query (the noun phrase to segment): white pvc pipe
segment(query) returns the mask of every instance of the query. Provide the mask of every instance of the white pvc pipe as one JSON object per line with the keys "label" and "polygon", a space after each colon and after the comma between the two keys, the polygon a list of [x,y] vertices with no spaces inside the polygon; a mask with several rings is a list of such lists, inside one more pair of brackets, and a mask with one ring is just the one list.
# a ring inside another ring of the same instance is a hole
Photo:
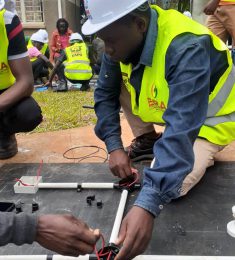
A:
{"label": "white pvc pipe", "polygon": [[[47,255],[9,255],[3,256],[4,255],[0,256],[0,260],[48,260]],[[77,257],[73,257],[58,255],[53,255],[52,259],[55,260],[89,260],[90,255],[86,255]]]}
{"label": "white pvc pipe", "polygon": [[38,183],[38,188],[41,189],[45,188],[46,189],[69,189],[67,188],[76,189],[78,187],[78,183]]}
{"label": "white pvc pipe", "polygon": [[[0,258],[0,260],[47,260],[47,255],[5,255],[7,256],[1,255]],[[54,260],[54,257],[53,258]]]}
{"label": "white pvc pipe", "polygon": [[119,205],[115,219],[114,223],[113,228],[109,242],[115,244],[116,239],[117,239],[120,228],[121,222],[122,220],[125,207],[128,195],[128,191],[127,190],[123,190],[121,195],[121,199],[120,200]]}
{"label": "white pvc pipe", "polygon": [[82,184],[76,183],[38,183],[38,188],[41,189],[77,189],[79,184],[82,189],[113,189],[114,187],[114,183],[80,183]]}
{"label": "white pvc pipe", "polygon": [[[168,255],[141,255],[136,257],[135,256],[134,260],[235,260],[235,256],[196,256]],[[0,260],[47,260],[47,256],[45,255],[0,255]],[[54,255],[52,259],[55,260],[90,260],[90,255],[86,255],[77,257],[71,257],[58,255]]]}
{"label": "white pvc pipe", "polygon": [[98,189],[113,189],[114,187],[114,183],[83,183],[82,182],[81,187],[85,189],[85,188]]}
{"label": "white pvc pipe", "polygon": [[[71,257],[58,255],[54,255],[56,256],[53,256],[53,260],[76,260],[74,259],[79,260],[88,260],[91,258],[89,257],[91,256],[87,255],[76,257]],[[34,260],[33,258],[32,260]]]}

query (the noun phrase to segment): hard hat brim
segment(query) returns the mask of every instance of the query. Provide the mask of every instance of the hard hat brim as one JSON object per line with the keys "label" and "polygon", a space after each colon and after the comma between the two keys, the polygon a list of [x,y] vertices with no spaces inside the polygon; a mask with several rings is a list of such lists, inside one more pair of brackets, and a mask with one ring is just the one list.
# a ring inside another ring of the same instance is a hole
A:
{"label": "hard hat brim", "polygon": [[85,35],[91,35],[99,31],[112,23],[117,20],[119,19],[114,19],[113,21],[105,22],[97,24],[92,24],[90,20],[88,20],[83,24],[82,29],[82,33]]}
{"label": "hard hat brim", "polygon": [[144,0],[140,2],[142,3],[138,3],[135,5],[133,5],[131,9],[127,9],[126,12],[122,12],[122,13],[105,22],[96,23],[92,23],[92,20],[89,19],[83,24],[82,29],[82,33],[85,35],[91,35],[99,31],[107,26],[123,17],[140,6],[142,4],[148,1],[146,0]]}

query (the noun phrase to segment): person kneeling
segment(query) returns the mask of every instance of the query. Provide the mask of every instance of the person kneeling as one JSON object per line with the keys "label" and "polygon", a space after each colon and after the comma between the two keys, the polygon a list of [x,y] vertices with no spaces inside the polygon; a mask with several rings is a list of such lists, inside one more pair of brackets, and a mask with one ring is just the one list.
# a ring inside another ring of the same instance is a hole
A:
{"label": "person kneeling", "polygon": [[89,89],[89,82],[92,77],[92,69],[90,65],[90,61],[88,57],[88,54],[87,47],[83,40],[81,35],[78,33],[73,33],[70,37],[70,42],[71,46],[67,47],[64,51],[62,51],[60,56],[57,60],[55,66],[50,75],[49,82],[47,83],[51,84],[53,79],[53,78],[59,69],[62,64],[63,63],[65,67],[64,70],[64,74],[69,81],[75,84],[79,83],[82,84],[81,91],[85,91]]}
{"label": "person kneeling", "polygon": [[41,84],[44,82],[39,82],[40,78],[47,77],[49,76],[49,73],[48,68],[53,69],[53,65],[52,64],[49,60],[43,53],[43,48],[46,43],[42,33],[39,31],[31,35],[30,42],[27,47],[32,67],[34,79],[34,84],[36,85]]}

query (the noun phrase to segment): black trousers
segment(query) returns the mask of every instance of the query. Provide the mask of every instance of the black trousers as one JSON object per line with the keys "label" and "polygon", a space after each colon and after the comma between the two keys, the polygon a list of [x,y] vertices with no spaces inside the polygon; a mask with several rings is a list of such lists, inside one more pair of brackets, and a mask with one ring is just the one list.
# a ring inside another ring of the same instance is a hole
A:
{"label": "black trousers", "polygon": [[38,59],[32,62],[31,61],[33,73],[34,79],[35,80],[39,78],[40,77],[46,77],[50,74],[49,73],[46,62],[40,58],[38,58]]}
{"label": "black trousers", "polygon": [[[35,128],[41,123],[42,119],[42,114],[41,109],[35,100],[31,97],[26,97],[20,101],[12,107],[6,111],[0,113],[0,132],[2,132],[12,134],[20,132],[27,132],[31,131]],[[1,94],[3,91],[0,92]]]}
{"label": "black trousers", "polygon": [[[66,80],[66,76],[65,78],[64,71],[65,67],[63,63],[61,63],[59,67],[57,69],[56,73],[58,77],[59,80],[63,82],[66,82],[67,84]],[[55,58],[55,63],[56,63],[58,58]]]}
{"label": "black trousers", "polygon": [[72,83],[74,84],[78,84],[79,82],[79,84],[88,85],[90,81],[91,80],[72,80],[68,78],[66,79],[68,80]]}

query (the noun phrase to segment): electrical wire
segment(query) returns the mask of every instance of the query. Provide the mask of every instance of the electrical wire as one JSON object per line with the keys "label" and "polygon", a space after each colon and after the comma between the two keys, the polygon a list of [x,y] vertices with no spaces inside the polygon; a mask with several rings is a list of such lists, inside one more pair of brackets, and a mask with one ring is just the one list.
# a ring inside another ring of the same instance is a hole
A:
{"label": "electrical wire", "polygon": [[42,164],[43,166],[43,160],[41,160],[39,167],[37,171],[37,181],[40,176],[41,174]]}
{"label": "electrical wire", "polygon": [[41,160],[39,167],[37,170],[37,177],[36,175],[37,183],[34,185],[33,185],[25,183],[20,179],[19,178],[15,178],[15,181],[21,183],[21,185],[26,186],[34,186],[38,184],[38,180],[41,174],[42,164],[43,166],[43,160]]}
{"label": "electrical wire", "polygon": [[127,182],[120,184],[121,187],[124,187],[129,188],[139,181],[140,176],[137,169],[131,168],[133,176],[134,174],[135,176],[135,178],[131,183],[127,181]]}
{"label": "electrical wire", "polygon": [[112,255],[112,251],[111,250],[104,253],[103,252],[103,251],[105,247],[105,242],[104,238],[102,234],[100,234],[100,238],[102,239],[102,247],[100,251],[97,250],[96,246],[95,244],[94,249],[97,259],[97,260],[101,260],[103,256],[107,256],[107,260],[110,260]]}
{"label": "electrical wire", "polygon": [[[104,164],[107,160],[108,162],[108,153],[104,148],[97,146],[93,145],[89,145],[87,146],[78,146],[71,148],[67,150],[63,153],[63,157],[67,159],[78,160],[78,163],[86,159],[91,158],[99,158],[104,160],[103,162]],[[96,148],[96,151],[90,153],[84,156],[76,157],[69,157],[67,154],[68,152],[73,151],[76,149],[81,149],[83,148]],[[106,156],[105,157],[97,155],[94,155],[101,151],[104,151]]]}
{"label": "electrical wire", "polygon": [[103,254],[104,246],[105,248],[105,242],[104,237],[101,233],[100,236],[101,240],[102,238],[102,247],[99,253],[99,250],[98,252],[96,245],[94,246],[94,250],[96,254],[97,260],[100,260],[100,257],[105,256],[109,254],[109,252]]}

